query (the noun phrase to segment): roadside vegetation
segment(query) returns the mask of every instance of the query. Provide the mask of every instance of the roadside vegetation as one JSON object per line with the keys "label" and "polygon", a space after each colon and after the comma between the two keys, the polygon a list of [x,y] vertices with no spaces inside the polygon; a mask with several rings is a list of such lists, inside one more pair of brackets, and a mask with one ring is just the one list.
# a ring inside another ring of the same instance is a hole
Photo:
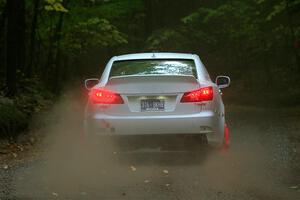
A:
{"label": "roadside vegetation", "polygon": [[243,0],[222,1],[194,0],[165,0],[161,1],[155,0],[0,0],[0,90],[0,138],[14,138],[20,133],[24,133],[34,113],[49,108],[69,83],[80,83],[85,78],[99,76],[109,58],[113,55],[137,52],[156,51],[189,52],[199,54],[213,77],[219,74],[229,75],[232,80],[232,87],[224,92],[225,103],[234,104],[269,106],[294,106],[300,104],[300,91],[299,87],[300,73],[300,8],[300,0]]}

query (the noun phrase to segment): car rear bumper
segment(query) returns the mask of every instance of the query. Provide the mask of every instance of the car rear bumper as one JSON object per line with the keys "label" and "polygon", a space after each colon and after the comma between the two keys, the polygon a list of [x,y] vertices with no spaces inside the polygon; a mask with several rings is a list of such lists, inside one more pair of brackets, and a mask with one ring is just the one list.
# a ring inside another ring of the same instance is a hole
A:
{"label": "car rear bumper", "polygon": [[218,131],[219,123],[218,117],[214,112],[210,111],[205,111],[194,114],[184,115],[175,115],[153,116],[112,116],[101,114],[95,114],[89,119],[85,121],[86,125],[86,131],[94,135],[119,135],[123,136],[130,135],[154,135],[159,134],[163,135],[186,134],[206,134],[209,141],[215,141],[219,142],[223,138],[223,134]]}

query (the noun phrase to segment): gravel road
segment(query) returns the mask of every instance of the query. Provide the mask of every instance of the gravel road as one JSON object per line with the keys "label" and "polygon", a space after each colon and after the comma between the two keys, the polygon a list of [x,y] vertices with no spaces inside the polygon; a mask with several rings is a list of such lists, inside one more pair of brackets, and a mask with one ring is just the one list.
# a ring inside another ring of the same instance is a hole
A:
{"label": "gravel road", "polygon": [[[45,144],[38,146],[40,153],[35,158],[26,161],[7,169],[0,169],[0,199],[131,199],[151,199],[160,200],[164,199],[185,200],[209,200],[220,199],[267,200],[271,199],[294,200],[300,199],[300,158],[299,154],[300,134],[300,112],[292,109],[262,109],[246,107],[227,106],[227,120],[231,130],[231,148],[227,150],[221,150],[211,147],[204,147],[200,152],[176,151],[163,151],[158,148],[152,149],[141,149],[125,153],[117,152],[114,148],[96,149],[88,147],[89,151],[79,151],[86,146],[78,142],[73,142],[71,138],[77,138],[71,134],[78,133],[80,121],[74,114],[74,110],[71,106],[66,109],[72,110],[71,114],[61,116],[56,113],[51,116],[58,121],[65,120],[63,124],[56,123],[43,132],[53,136],[45,138]],[[57,110],[63,109],[60,106]]]}

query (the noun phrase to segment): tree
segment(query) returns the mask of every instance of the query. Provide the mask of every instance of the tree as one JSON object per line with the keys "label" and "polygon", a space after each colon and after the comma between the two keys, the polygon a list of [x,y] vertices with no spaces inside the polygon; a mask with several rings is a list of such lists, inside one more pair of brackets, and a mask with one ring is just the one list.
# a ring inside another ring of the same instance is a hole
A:
{"label": "tree", "polygon": [[39,14],[40,0],[34,0],[33,3],[33,15],[31,24],[30,37],[30,41],[29,54],[28,59],[29,57],[28,63],[26,68],[26,72],[25,72],[27,77],[30,78],[32,74],[32,69],[34,68],[33,63],[34,65],[34,56],[36,52],[35,53],[36,39],[36,35],[38,16]]}
{"label": "tree", "polygon": [[[58,90],[59,72],[59,66],[61,51],[60,47],[62,31],[63,27],[64,20],[64,16],[68,11],[65,7],[67,6],[68,2],[68,0],[62,1],[64,0],[47,0],[45,1],[49,4],[45,6],[46,11],[50,12],[54,12],[54,14],[58,14],[58,19],[53,31],[51,36],[50,34],[50,49],[49,47],[47,62],[44,71],[44,77],[46,77],[46,80],[50,81],[52,86],[51,89],[55,92],[59,91]],[[50,71],[50,75],[49,77],[49,73]]]}
{"label": "tree", "polygon": [[8,90],[7,93],[8,96],[14,96],[17,90],[17,69],[24,68],[25,58],[25,4],[24,0],[8,0],[7,3],[7,41],[6,46],[7,44],[7,66],[6,85]]}

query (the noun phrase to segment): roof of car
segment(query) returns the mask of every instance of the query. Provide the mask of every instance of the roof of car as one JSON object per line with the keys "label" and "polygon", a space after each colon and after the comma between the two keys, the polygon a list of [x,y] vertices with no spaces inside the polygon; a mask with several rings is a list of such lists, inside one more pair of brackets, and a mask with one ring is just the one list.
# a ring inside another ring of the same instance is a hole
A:
{"label": "roof of car", "polygon": [[183,53],[159,53],[153,52],[155,53],[142,53],[130,54],[115,56],[114,59],[116,61],[127,60],[144,59],[193,59],[198,55],[193,54]]}

